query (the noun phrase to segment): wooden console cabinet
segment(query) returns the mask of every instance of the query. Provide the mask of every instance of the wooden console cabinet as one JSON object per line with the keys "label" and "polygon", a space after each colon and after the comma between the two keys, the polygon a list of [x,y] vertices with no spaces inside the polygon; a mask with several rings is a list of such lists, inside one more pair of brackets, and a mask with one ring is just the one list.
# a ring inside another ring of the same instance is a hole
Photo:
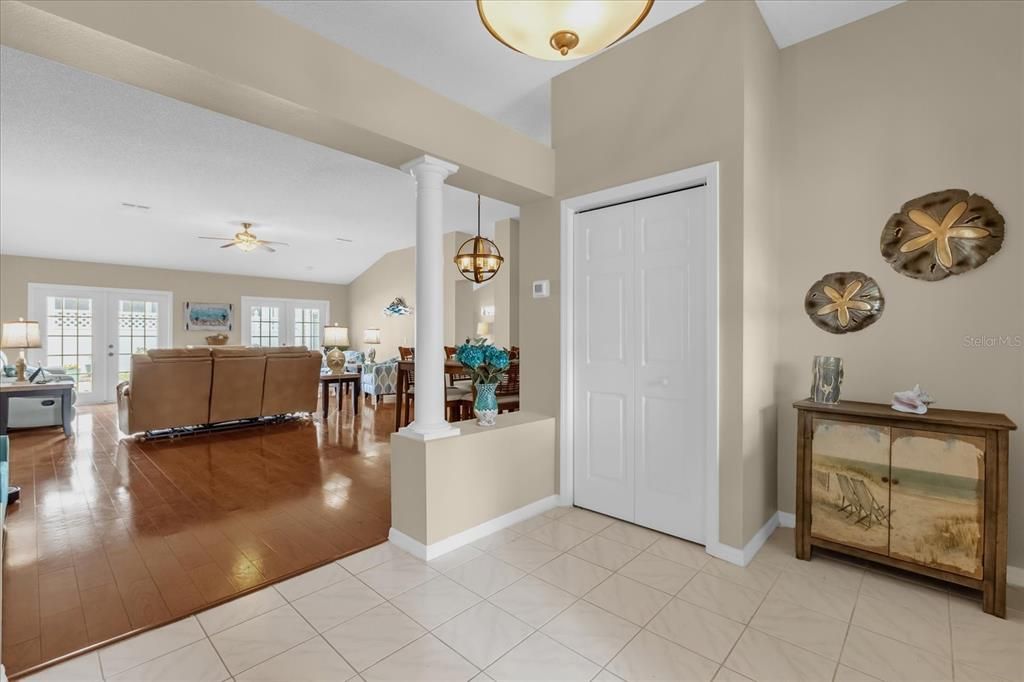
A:
{"label": "wooden console cabinet", "polygon": [[812,547],[822,547],[983,591],[983,611],[1005,618],[1007,539],[1008,432],[1017,426],[1002,414],[935,409],[924,415],[901,413],[887,405],[847,401],[832,406],[804,400],[793,403],[798,412],[795,552],[798,559],[810,560]]}

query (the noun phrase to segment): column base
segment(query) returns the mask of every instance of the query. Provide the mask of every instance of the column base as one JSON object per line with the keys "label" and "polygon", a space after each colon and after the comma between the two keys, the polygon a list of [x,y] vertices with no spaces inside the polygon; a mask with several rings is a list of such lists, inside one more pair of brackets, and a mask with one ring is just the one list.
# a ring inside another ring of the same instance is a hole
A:
{"label": "column base", "polygon": [[433,424],[421,424],[415,420],[407,426],[399,429],[398,434],[409,438],[424,441],[433,440],[457,436],[461,433],[460,429],[445,421]]}

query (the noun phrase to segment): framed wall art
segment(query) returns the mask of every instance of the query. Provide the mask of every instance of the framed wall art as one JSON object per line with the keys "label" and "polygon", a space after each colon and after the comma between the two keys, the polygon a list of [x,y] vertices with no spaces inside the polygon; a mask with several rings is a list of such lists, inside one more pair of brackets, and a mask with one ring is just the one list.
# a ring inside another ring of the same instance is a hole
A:
{"label": "framed wall art", "polygon": [[232,330],[233,316],[233,305],[228,303],[185,302],[185,331],[222,332]]}

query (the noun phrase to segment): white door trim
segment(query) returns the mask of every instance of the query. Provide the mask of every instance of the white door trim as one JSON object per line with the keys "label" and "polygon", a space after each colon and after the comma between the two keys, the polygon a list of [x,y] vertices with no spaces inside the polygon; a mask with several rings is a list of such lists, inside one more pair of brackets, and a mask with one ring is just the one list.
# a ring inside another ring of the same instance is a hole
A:
{"label": "white door trim", "polygon": [[708,305],[706,309],[707,342],[710,356],[706,380],[706,400],[714,408],[708,412],[710,422],[707,426],[706,507],[706,548],[713,553],[719,551],[719,465],[718,434],[719,412],[718,396],[719,254],[719,163],[712,162],[690,168],[563,200],[561,206],[561,284],[560,288],[561,320],[560,359],[561,363],[560,408],[560,499],[562,505],[571,505],[574,499],[573,482],[574,452],[572,415],[574,375],[573,329],[574,315],[573,290],[574,218],[578,212],[620,202],[630,201],[685,188],[706,185],[707,223],[713,237],[707,240]]}

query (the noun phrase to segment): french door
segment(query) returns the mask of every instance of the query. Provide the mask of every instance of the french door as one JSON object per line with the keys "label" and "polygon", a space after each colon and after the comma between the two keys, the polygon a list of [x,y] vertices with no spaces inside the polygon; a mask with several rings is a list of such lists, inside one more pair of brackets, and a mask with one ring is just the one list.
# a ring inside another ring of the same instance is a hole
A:
{"label": "french door", "polygon": [[699,187],[576,214],[574,223],[573,422],[575,503],[581,506],[697,542],[705,542],[706,448],[710,406],[706,399],[706,372],[710,354],[704,320],[708,302],[706,189]]}
{"label": "french door", "polygon": [[243,344],[255,346],[305,346],[313,351],[322,347],[322,333],[329,316],[329,302],[321,300],[310,300],[248,297],[242,296],[241,303]]}
{"label": "french door", "polygon": [[31,352],[33,361],[49,367],[61,367],[75,378],[79,404],[91,404],[115,401],[117,384],[130,378],[131,354],[171,345],[171,316],[172,296],[170,292],[40,284],[29,284],[29,316],[39,321],[43,349]]}

